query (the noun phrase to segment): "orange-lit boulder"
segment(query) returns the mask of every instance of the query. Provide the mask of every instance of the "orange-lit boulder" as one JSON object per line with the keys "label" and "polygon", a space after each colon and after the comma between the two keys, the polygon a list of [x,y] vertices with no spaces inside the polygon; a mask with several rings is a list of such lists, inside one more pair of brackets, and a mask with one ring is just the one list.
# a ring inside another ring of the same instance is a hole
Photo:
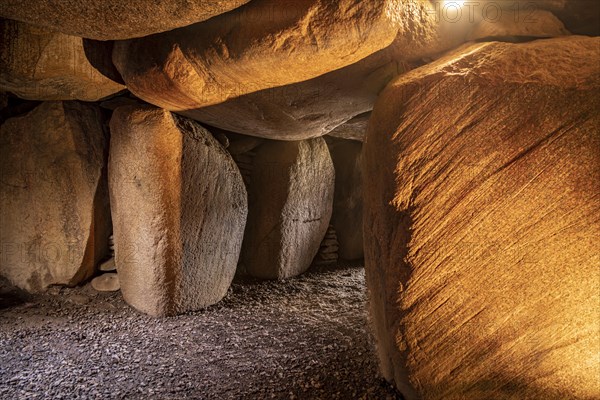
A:
{"label": "orange-lit boulder", "polygon": [[564,22],[568,30],[576,34],[585,35],[600,35],[600,3],[596,0],[512,0],[489,1],[492,5],[488,6],[484,3],[480,3],[483,11],[484,7],[489,7],[489,19],[496,19],[496,8],[500,7],[505,12],[518,14],[520,18],[531,24],[536,24],[536,12],[540,10],[547,10],[553,12],[560,20]]}
{"label": "orange-lit boulder", "polygon": [[600,131],[600,39],[575,36],[520,44],[489,43],[466,46],[442,59],[398,78],[383,91],[372,113],[365,145],[364,180],[364,223],[366,274],[370,297],[370,308],[383,375],[394,383],[407,399],[599,399],[600,353],[600,284],[598,244],[600,240]]}
{"label": "orange-lit boulder", "polygon": [[131,105],[116,108],[110,123],[111,135],[109,166],[109,179],[116,261],[123,298],[135,308],[151,315],[171,315],[200,309],[218,302],[225,296],[235,273],[240,251],[247,214],[247,197],[240,173],[231,157],[209,132],[196,123],[152,106]]}
{"label": "orange-lit boulder", "polygon": [[7,119],[0,127],[0,274],[22,289],[32,292],[43,291],[51,285],[77,285],[92,275],[96,264],[105,256],[108,250],[107,240],[110,230],[110,216],[106,178],[106,141],[99,108],[77,102],[44,102],[25,114]]}
{"label": "orange-lit boulder", "polygon": [[[506,10],[498,21],[490,21],[483,18],[481,12],[471,20],[466,10],[458,20],[444,18],[450,11],[436,6],[437,2],[420,0],[403,2],[398,17],[401,22],[392,44],[353,64],[305,81],[252,92],[228,99],[223,103],[185,110],[176,109],[176,103],[165,105],[189,117],[223,129],[249,135],[281,140],[298,140],[321,136],[355,116],[371,110],[378,94],[392,78],[470,40],[486,39],[491,40],[517,40],[521,38],[558,36],[566,33],[563,24],[547,11],[537,10],[533,16],[535,23]],[[251,76],[243,82],[251,82]]]}
{"label": "orange-lit boulder", "polygon": [[[71,100],[96,101],[125,89],[124,86],[99,72],[89,61],[81,38],[54,32],[16,21],[0,20],[0,34],[3,38],[0,42],[0,90],[10,92],[24,99],[37,100]],[[94,44],[90,43],[88,51],[93,52]]]}
{"label": "orange-lit boulder", "polygon": [[148,102],[173,111],[191,110],[219,103],[245,94],[306,80],[354,63],[371,54],[390,45],[400,28],[412,32],[417,29],[399,18],[405,9],[401,0],[383,0],[372,2],[357,0],[254,0],[248,4],[233,11],[200,23],[168,32],[143,38],[116,42],[113,54],[113,60],[131,92]]}
{"label": "orange-lit boulder", "polygon": [[3,0],[0,4],[0,16],[29,23],[74,36],[103,40],[124,39],[144,36],[173,29],[202,21],[240,6],[250,0],[163,0],[159,1],[141,0]]}
{"label": "orange-lit boulder", "polygon": [[543,38],[564,36],[570,34],[563,24],[554,14],[549,11],[540,9],[536,9],[528,15],[520,14],[511,10],[502,12],[496,18],[482,18],[480,22],[474,26],[470,33],[466,36],[466,40],[470,41],[479,40],[495,40],[510,41],[523,39],[530,40],[533,38]]}

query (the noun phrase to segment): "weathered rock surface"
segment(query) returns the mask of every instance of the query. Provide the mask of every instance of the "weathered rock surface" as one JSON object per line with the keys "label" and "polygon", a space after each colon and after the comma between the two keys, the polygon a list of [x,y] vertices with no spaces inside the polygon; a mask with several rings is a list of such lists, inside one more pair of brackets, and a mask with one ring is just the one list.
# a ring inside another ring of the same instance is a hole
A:
{"label": "weathered rock surface", "polygon": [[328,139],[328,144],[335,171],[335,192],[334,196],[332,218],[331,222],[335,230],[339,244],[339,258],[346,260],[355,260],[363,258],[364,254],[363,245],[363,202],[362,179],[362,143],[356,141],[335,139]]}
{"label": "weathered rock surface", "polygon": [[45,290],[49,285],[76,285],[91,276],[99,260],[105,256],[107,249],[106,238],[110,230],[110,218],[105,170],[106,143],[101,124],[101,116],[98,108],[76,102],[45,102],[21,117],[8,118],[0,127],[0,240],[2,244],[0,262],[0,273],[20,288],[33,292]]}
{"label": "weathered rock surface", "polygon": [[191,26],[144,38],[117,42],[113,52],[113,60],[131,92],[148,102],[173,111],[191,110],[219,103],[245,94],[306,80],[351,64],[389,45],[394,39],[399,29],[411,30],[408,24],[402,25],[399,17],[404,7],[400,0],[384,0],[373,2],[354,0],[341,0],[333,2],[326,0],[255,0],[231,12]]}
{"label": "weathered rock surface", "polygon": [[[24,99],[37,100],[71,100],[96,101],[125,89],[125,87],[100,73],[87,59],[81,38],[52,32],[16,21],[0,20],[0,30],[2,38],[0,42],[0,90],[11,92]],[[90,44],[90,52],[94,45]]]}
{"label": "weathered rock surface", "polygon": [[328,136],[344,139],[358,141],[363,142],[365,138],[367,131],[367,127],[371,112],[367,112],[359,115],[349,120],[328,133]]}
{"label": "weathered rock surface", "polygon": [[111,148],[109,164],[109,177],[116,260],[124,299],[135,308],[151,315],[169,315],[199,309],[218,302],[226,293],[234,276],[241,246],[247,213],[247,195],[238,169],[229,155],[209,132],[194,122],[174,116],[170,112],[150,106],[126,106],[115,109],[111,122]]}
{"label": "weathered rock surface", "polygon": [[[536,13],[540,10],[548,10],[554,13],[560,20],[564,22],[568,30],[573,33],[583,35],[600,35],[600,2],[593,0],[504,0],[495,2],[495,7],[501,6],[505,10],[509,10],[509,12],[517,12],[520,17],[524,19],[529,23],[534,23],[536,17]],[[497,18],[492,10],[490,18]]]}
{"label": "weathered rock surface", "polygon": [[598,243],[600,227],[600,202],[597,189],[600,178],[600,132],[600,38],[570,37],[519,44],[488,43],[465,47],[443,59],[398,78],[384,90],[373,111],[365,146],[365,258],[371,308],[383,374],[394,382],[407,399],[573,399],[598,398],[600,331],[598,323],[600,287]]}
{"label": "weathered rock surface", "polygon": [[103,40],[112,40],[146,36],[199,22],[241,6],[250,0],[204,0],[200,1],[174,0],[161,1],[135,0],[122,1],[115,0],[3,0],[0,6],[0,16],[29,23],[67,34],[82,37]]}
{"label": "weathered rock surface", "polygon": [[544,38],[565,36],[570,34],[563,24],[552,12],[540,9],[536,9],[525,14],[525,12],[521,13],[504,11],[494,18],[489,17],[480,21],[466,37],[467,41],[486,39],[498,39],[506,41],[522,38],[528,39],[535,38]]}
{"label": "weathered rock surface", "polygon": [[267,141],[256,149],[256,154],[253,158],[251,180],[249,187],[249,212],[243,247],[243,262],[248,273],[253,276],[266,279],[282,279],[299,275],[308,269],[319,248],[328,227],[331,218],[334,184],[334,170],[326,143],[321,137],[304,141],[290,142]]}
{"label": "weathered rock surface", "polygon": [[378,94],[392,78],[398,75],[470,40],[485,39],[506,39],[517,40],[522,37],[541,36],[546,37],[566,34],[563,24],[550,13],[538,10],[531,17],[536,23],[531,22],[515,12],[504,11],[499,20],[492,22],[482,17],[482,5],[471,21],[466,10],[458,21],[441,17],[452,12],[438,8],[428,0],[404,2],[397,15],[402,24],[391,45],[351,65],[305,81],[240,95],[222,103],[196,109],[190,107],[186,110],[175,108],[180,113],[196,120],[230,131],[278,140],[300,140],[324,135],[353,117],[371,110]]}
{"label": "weathered rock surface", "polygon": [[94,290],[101,292],[112,292],[120,290],[120,284],[119,279],[117,273],[105,273],[92,279],[91,284]]}
{"label": "weathered rock surface", "polygon": [[337,264],[339,259],[339,245],[336,234],[335,229],[332,225],[329,225],[325,236],[321,242],[320,247],[312,263],[313,266],[318,267],[322,267],[333,266]]}

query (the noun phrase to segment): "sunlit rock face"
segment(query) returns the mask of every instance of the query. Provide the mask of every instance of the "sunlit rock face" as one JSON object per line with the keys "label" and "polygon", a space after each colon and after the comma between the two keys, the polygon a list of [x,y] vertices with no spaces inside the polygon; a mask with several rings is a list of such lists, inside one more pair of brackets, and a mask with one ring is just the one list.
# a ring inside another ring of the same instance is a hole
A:
{"label": "sunlit rock face", "polygon": [[139,0],[3,0],[0,4],[0,16],[33,24],[70,35],[101,40],[112,40],[139,37],[165,31],[199,22],[233,9],[248,2],[250,0],[203,0],[199,1],[179,0],[163,0],[159,1]]}
{"label": "sunlit rock face", "polygon": [[586,35],[600,35],[600,1],[592,0],[501,0],[494,2],[505,10],[518,11],[521,16],[529,21],[535,21],[535,10],[548,10],[557,15],[559,19],[564,22],[568,30],[575,34]]}
{"label": "sunlit rock face", "polygon": [[233,278],[239,256],[247,214],[247,195],[240,173],[231,157],[209,132],[196,123],[152,106],[134,106],[117,107],[110,122],[111,136],[109,167],[109,179],[116,261],[122,293],[125,300],[136,309],[154,316],[169,315],[200,309],[217,302],[225,296]]}
{"label": "sunlit rock face", "polygon": [[[239,95],[218,104],[185,110],[183,102],[171,103],[157,103],[189,117],[223,129],[244,134],[280,140],[298,140],[322,136],[358,114],[370,111],[379,93],[391,79],[470,40],[518,40],[523,38],[560,36],[568,33],[561,22],[548,11],[537,10],[527,19],[515,12],[505,11],[497,18],[484,18],[482,5],[474,11],[471,19],[466,9],[458,15],[444,3],[426,0],[402,2],[396,16],[400,22],[392,44],[348,66],[330,71],[313,79]],[[278,63],[268,69],[269,73],[280,67]],[[247,76],[243,82],[252,82],[253,76]],[[157,101],[154,97],[147,97],[151,103]],[[315,57],[313,62],[321,62]]]}
{"label": "sunlit rock face", "polygon": [[[88,60],[82,38],[61,34],[16,21],[0,20],[0,31],[2,39],[0,43],[0,90],[11,92],[23,99],[38,100],[71,100],[96,101],[125,89],[125,87],[99,72]],[[89,44],[87,52],[94,52],[93,44]]]}
{"label": "sunlit rock face", "polygon": [[332,217],[332,224],[335,229],[339,246],[338,254],[342,260],[357,260],[363,258],[363,234],[362,230],[363,208],[363,189],[361,165],[362,161],[362,143],[352,140],[328,138],[327,141],[335,171],[335,190]]}
{"label": "sunlit rock face", "polygon": [[249,186],[249,206],[248,223],[244,239],[242,261],[247,272],[254,277],[269,279],[281,279],[293,277],[306,271],[310,266],[326,233],[331,218],[334,186],[334,169],[326,143],[321,137],[304,141],[290,142],[268,141],[258,147],[253,158]]}
{"label": "sunlit rock face", "polygon": [[372,114],[365,146],[365,257],[371,312],[383,374],[409,399],[590,399],[599,397],[600,328],[598,321],[600,298],[599,252],[600,204],[598,185],[600,178],[600,89],[600,38],[569,37],[518,44],[489,43],[466,46],[442,59],[398,78],[383,91]]}
{"label": "sunlit rock face", "polygon": [[251,92],[302,81],[351,64],[389,45],[395,38],[399,23],[397,15],[401,0],[385,0],[374,2],[351,0],[328,1],[324,0],[255,0],[231,12],[191,26],[139,39],[117,42],[114,49],[113,60],[130,90],[145,101],[173,111],[188,110],[219,103]]}
{"label": "sunlit rock face", "polygon": [[409,64],[397,57],[398,52],[390,48],[386,48],[352,65],[332,71],[318,77],[302,82],[254,92],[215,105],[192,110],[180,111],[178,113],[220,128],[252,136],[281,140],[300,140],[323,136],[355,115],[371,109],[379,93],[392,78],[411,69]]}
{"label": "sunlit rock face", "polygon": [[110,219],[105,170],[106,144],[100,111],[96,106],[75,102],[45,102],[26,114],[8,119],[0,126],[0,230],[2,247],[0,257],[0,274],[22,289],[32,292],[44,291],[50,285],[77,285],[93,274],[95,265],[107,252],[106,238],[110,230]]}

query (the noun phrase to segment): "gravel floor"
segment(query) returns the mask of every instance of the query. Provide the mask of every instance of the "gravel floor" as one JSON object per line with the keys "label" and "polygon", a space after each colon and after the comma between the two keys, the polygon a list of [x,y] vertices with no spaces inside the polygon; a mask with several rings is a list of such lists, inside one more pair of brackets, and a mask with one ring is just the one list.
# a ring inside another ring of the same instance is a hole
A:
{"label": "gravel floor", "polygon": [[0,399],[185,399],[397,399],[394,390],[378,375],[373,343],[367,327],[364,270],[358,267],[312,273],[283,282],[236,281],[224,301],[205,310],[173,318],[154,319],[138,313],[125,304],[119,293],[99,294],[89,287],[55,289],[46,295],[28,296],[9,287],[4,282],[0,284]]}

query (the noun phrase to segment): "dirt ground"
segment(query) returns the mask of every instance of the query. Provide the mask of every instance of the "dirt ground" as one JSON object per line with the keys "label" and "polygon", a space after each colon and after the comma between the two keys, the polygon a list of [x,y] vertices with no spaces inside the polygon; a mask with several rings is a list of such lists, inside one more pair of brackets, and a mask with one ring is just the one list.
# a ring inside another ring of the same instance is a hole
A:
{"label": "dirt ground", "polygon": [[226,298],[220,303],[205,310],[171,318],[156,319],[140,314],[125,304],[120,293],[97,293],[88,285],[77,288],[52,288],[48,294],[29,296],[10,287],[4,282],[0,283],[0,399],[321,399],[400,399],[378,373],[376,357],[367,322],[364,269],[355,265],[332,270],[313,272],[282,282],[236,280]]}

